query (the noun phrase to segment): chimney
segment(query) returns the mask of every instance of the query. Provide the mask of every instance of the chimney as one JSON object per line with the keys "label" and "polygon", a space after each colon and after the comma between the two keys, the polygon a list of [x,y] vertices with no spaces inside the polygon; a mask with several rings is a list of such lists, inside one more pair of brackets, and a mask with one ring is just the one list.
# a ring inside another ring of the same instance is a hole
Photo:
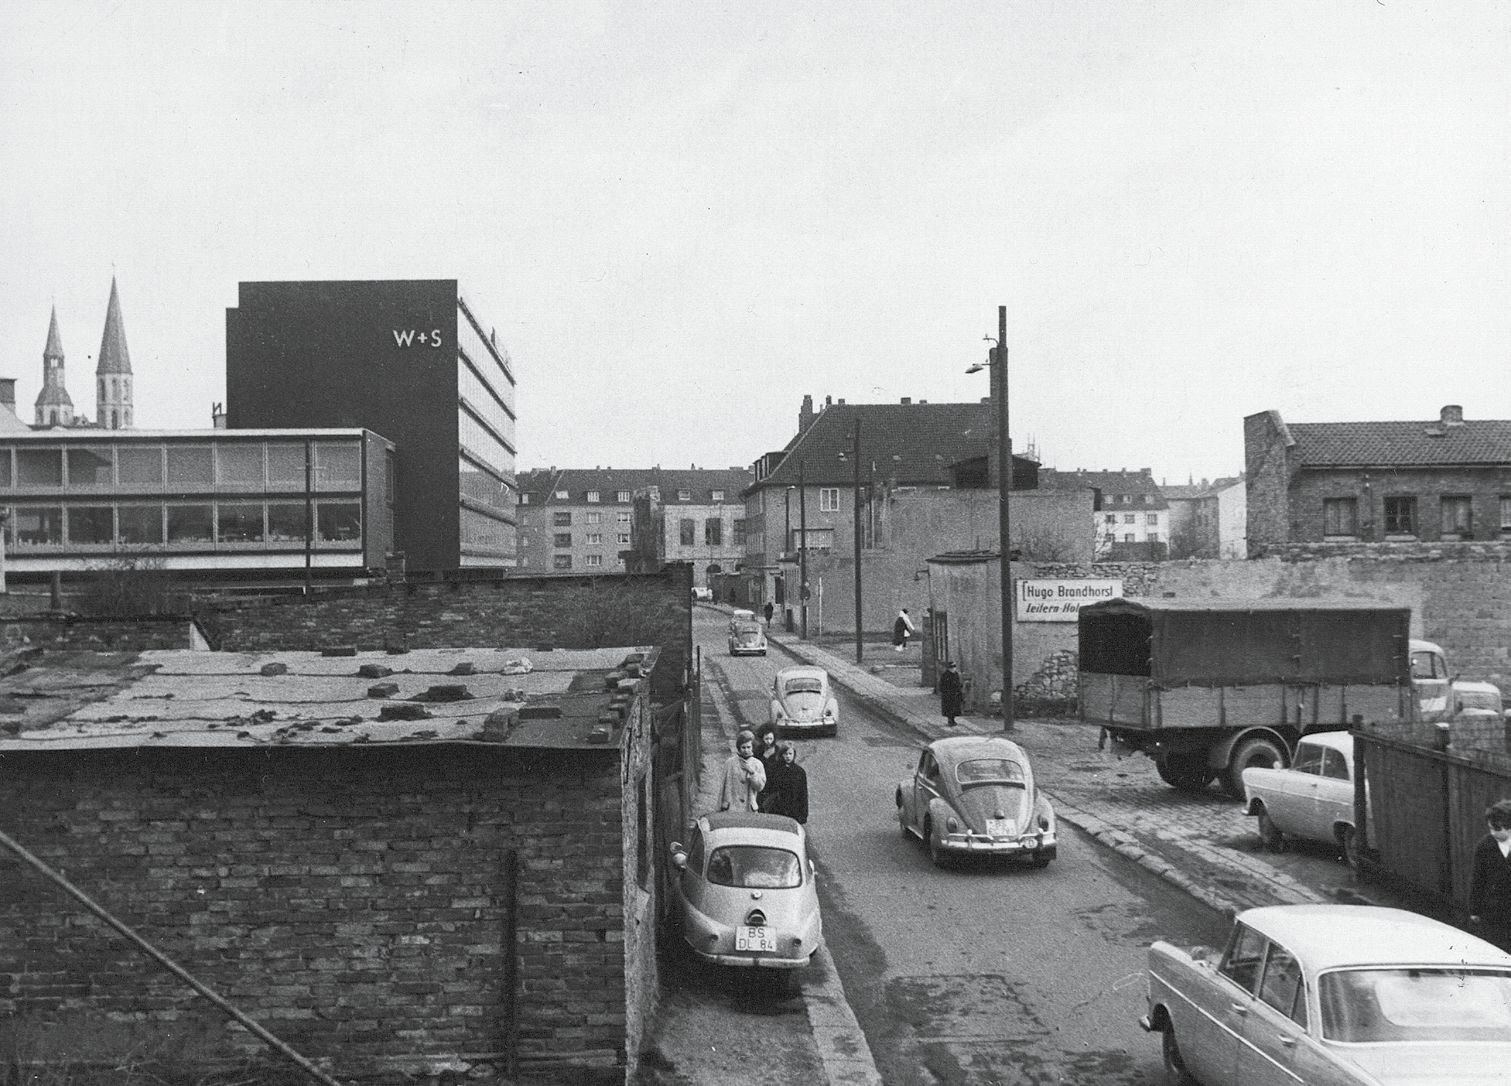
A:
{"label": "chimney", "polygon": [[0,378],[0,403],[14,414],[16,405],[15,392],[16,379],[10,378]]}
{"label": "chimney", "polygon": [[910,397],[902,397],[900,403],[905,406],[911,405],[912,401]]}
{"label": "chimney", "polygon": [[826,409],[833,404],[832,396],[826,395],[825,400],[825,405]]}
{"label": "chimney", "polygon": [[226,428],[226,413],[222,403],[216,401],[212,406],[211,417],[212,415],[212,427],[218,430]]}
{"label": "chimney", "polygon": [[798,434],[804,433],[816,418],[812,396],[804,394],[801,409],[800,408]]}
{"label": "chimney", "polygon": [[1445,426],[1461,426],[1464,422],[1462,405],[1444,405],[1440,413],[1440,422]]}

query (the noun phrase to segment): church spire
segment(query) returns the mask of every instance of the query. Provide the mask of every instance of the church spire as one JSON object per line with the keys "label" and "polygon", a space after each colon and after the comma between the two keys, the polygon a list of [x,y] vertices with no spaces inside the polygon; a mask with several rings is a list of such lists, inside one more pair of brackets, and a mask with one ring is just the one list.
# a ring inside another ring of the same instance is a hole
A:
{"label": "church spire", "polygon": [[43,357],[44,365],[44,377],[43,386],[35,402],[35,422],[37,426],[68,425],[73,424],[73,405],[64,385],[64,367],[65,359],[54,305],[52,309],[48,335]]}
{"label": "church spire", "polygon": [[125,335],[117,284],[113,275],[105,323],[97,366],[97,425],[109,429],[124,429],[132,427],[132,373]]}

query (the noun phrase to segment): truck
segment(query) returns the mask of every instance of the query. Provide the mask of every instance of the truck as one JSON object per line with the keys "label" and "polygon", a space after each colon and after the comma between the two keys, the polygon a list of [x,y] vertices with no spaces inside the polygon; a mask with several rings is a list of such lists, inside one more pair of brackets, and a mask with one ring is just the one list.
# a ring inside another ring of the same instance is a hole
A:
{"label": "truck", "polygon": [[1434,643],[1410,638],[1411,609],[1355,600],[1121,598],[1084,606],[1078,616],[1080,719],[1101,726],[1117,751],[1143,753],[1155,761],[1161,779],[1181,791],[1201,791],[1216,779],[1228,794],[1242,798],[1244,768],[1289,766],[1299,737],[1312,732],[1356,728],[1367,723],[1385,728],[1448,721],[1453,713],[1452,686],[1443,650]]}

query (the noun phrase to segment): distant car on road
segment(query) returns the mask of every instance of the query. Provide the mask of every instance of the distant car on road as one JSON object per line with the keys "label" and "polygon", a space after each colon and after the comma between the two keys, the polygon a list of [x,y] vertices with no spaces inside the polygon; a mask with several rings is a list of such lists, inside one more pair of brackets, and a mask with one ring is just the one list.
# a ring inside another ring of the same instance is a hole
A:
{"label": "distant car on road", "polygon": [[1299,739],[1292,766],[1268,768],[1251,767],[1242,771],[1245,799],[1245,813],[1258,819],[1258,832],[1264,846],[1272,851],[1282,851],[1287,837],[1337,844],[1350,866],[1358,869],[1362,860],[1359,837],[1355,823],[1354,740],[1347,731],[1311,733]]}
{"label": "distant car on road", "polygon": [[1046,867],[1057,855],[1056,818],[1049,800],[1038,792],[1027,754],[1015,743],[1000,737],[960,736],[936,740],[922,751],[913,775],[898,785],[895,800],[902,833],[921,838],[937,867],[952,855],[984,855],[1025,858],[1035,867]]}
{"label": "distant car on road", "polygon": [[692,600],[710,602],[714,600],[714,594],[712,588],[704,586],[694,586],[692,589]]}
{"label": "distant car on road", "polygon": [[819,667],[803,665],[780,669],[774,678],[770,708],[770,723],[776,727],[780,735],[791,738],[805,734],[833,736],[837,734],[838,706],[826,671]]}
{"label": "distant car on road", "polygon": [[730,656],[747,655],[767,656],[767,643],[764,628],[760,622],[747,620],[731,624],[728,636],[728,647]]}
{"label": "distant car on road", "polygon": [[1238,914],[1224,952],[1202,947],[1185,950],[1161,940],[1148,950],[1148,1010],[1139,1025],[1162,1035],[1163,1060],[1176,1082],[1208,1086],[1265,1086],[1282,1083],[1312,1086],[1488,1086],[1507,1082],[1511,1061],[1511,954],[1446,924],[1402,910],[1370,906],[1317,904],[1261,907]]}
{"label": "distant car on road", "polygon": [[805,831],[799,823],[785,816],[744,812],[725,812],[700,816],[689,829],[688,841],[671,843],[673,914],[685,943],[696,957],[718,965],[789,970],[807,966],[823,944],[822,920],[815,885],[815,868],[807,852]]}

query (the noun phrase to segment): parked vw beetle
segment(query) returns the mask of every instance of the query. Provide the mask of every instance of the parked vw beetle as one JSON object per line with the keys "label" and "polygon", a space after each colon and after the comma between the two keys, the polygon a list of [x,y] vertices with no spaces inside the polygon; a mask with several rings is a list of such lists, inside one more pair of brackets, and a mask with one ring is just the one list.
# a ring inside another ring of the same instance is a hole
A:
{"label": "parked vw beetle", "polygon": [[1299,739],[1291,767],[1249,768],[1242,770],[1246,814],[1257,817],[1259,835],[1264,846],[1273,851],[1283,850],[1287,837],[1337,844],[1351,867],[1359,868],[1362,858],[1355,817],[1354,740],[1349,732],[1335,731],[1309,734]]}
{"label": "parked vw beetle", "polygon": [[913,775],[899,784],[895,797],[902,833],[922,838],[936,867],[943,864],[948,856],[968,854],[1026,858],[1035,867],[1045,867],[1057,856],[1056,819],[1049,800],[1038,792],[1028,757],[1018,745],[1002,737],[961,737],[937,739],[922,751]]}
{"label": "parked vw beetle", "polygon": [[794,666],[779,670],[774,679],[770,710],[770,723],[778,729],[778,734],[788,738],[804,735],[837,735],[838,702],[831,690],[829,676],[824,669],[812,666]]}
{"label": "parked vw beetle", "polygon": [[671,861],[677,872],[672,881],[673,910],[685,943],[698,958],[720,965],[790,970],[808,965],[824,942],[813,865],[807,851],[804,827],[786,816],[746,812],[725,812],[702,816],[693,823],[686,843],[671,843]]}
{"label": "parked vw beetle", "polygon": [[747,655],[758,655],[765,656],[767,652],[767,643],[763,626],[759,621],[747,620],[731,624],[728,636],[728,647],[730,656]]}
{"label": "parked vw beetle", "polygon": [[1237,915],[1224,953],[1155,942],[1148,956],[1148,1011],[1139,1025],[1161,1035],[1165,1064],[1177,1082],[1216,1086],[1303,1082],[1309,1086],[1485,1086],[1506,1083],[1511,1063],[1511,954],[1441,922],[1402,910],[1372,906],[1319,904],[1260,907]]}

